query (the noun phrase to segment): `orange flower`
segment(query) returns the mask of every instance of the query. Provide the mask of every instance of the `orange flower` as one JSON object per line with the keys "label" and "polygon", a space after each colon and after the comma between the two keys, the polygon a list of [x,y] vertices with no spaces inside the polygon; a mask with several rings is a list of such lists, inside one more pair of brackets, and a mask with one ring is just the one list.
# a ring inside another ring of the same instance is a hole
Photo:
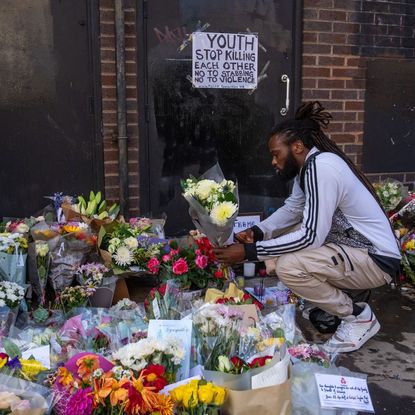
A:
{"label": "orange flower", "polygon": [[109,396],[111,406],[114,407],[120,404],[124,404],[128,397],[128,391],[124,386],[129,383],[128,379],[122,379],[118,381],[111,377],[106,377],[108,378],[104,378],[97,388],[95,386],[95,401],[98,405],[99,403],[104,404],[104,400]]}
{"label": "orange flower", "polygon": [[157,404],[154,410],[161,415],[173,415],[174,402],[170,396],[158,394],[157,397]]}
{"label": "orange flower", "polygon": [[63,231],[67,233],[71,233],[76,232],[80,230],[80,227],[72,224],[73,225],[67,224],[62,227]]}
{"label": "orange flower", "polygon": [[88,381],[92,375],[95,370],[99,368],[99,360],[98,356],[94,355],[90,354],[92,355],[85,355],[77,360],[76,364],[78,367],[78,374],[82,379],[84,381]]}
{"label": "orange flower", "polygon": [[57,378],[59,383],[65,387],[72,386],[74,382],[74,378],[72,374],[64,367],[59,367],[58,369]]}

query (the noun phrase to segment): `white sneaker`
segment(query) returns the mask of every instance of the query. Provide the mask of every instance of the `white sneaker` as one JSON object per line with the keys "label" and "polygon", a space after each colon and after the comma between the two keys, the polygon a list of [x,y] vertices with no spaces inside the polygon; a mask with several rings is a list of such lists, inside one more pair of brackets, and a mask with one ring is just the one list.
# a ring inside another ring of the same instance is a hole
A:
{"label": "white sneaker", "polygon": [[330,353],[349,352],[357,350],[380,330],[380,325],[368,304],[364,303],[355,303],[361,307],[364,307],[362,313],[357,316],[348,316],[342,319],[342,321],[335,333],[323,346],[326,351]]}

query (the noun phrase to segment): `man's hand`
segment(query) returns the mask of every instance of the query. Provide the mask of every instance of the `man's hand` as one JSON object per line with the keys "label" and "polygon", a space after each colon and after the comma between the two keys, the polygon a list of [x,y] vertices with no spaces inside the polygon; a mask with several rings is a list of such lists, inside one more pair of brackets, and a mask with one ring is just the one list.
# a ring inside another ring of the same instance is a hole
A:
{"label": "man's hand", "polygon": [[245,257],[245,249],[243,245],[239,244],[234,244],[224,248],[214,248],[214,252],[216,257],[219,262],[229,265],[237,263],[244,261]]}
{"label": "man's hand", "polygon": [[237,241],[241,243],[253,243],[254,241],[254,234],[252,230],[252,229],[249,228],[245,230],[238,233],[234,236]]}

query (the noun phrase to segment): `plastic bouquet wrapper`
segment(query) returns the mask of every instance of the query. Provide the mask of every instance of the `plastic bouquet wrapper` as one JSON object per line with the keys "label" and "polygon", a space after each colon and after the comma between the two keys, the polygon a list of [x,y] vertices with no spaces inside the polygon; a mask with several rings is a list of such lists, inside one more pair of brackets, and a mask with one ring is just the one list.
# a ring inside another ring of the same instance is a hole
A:
{"label": "plastic bouquet wrapper", "polygon": [[29,279],[32,291],[32,301],[36,304],[44,304],[46,297],[46,291],[47,279],[49,271],[50,261],[50,252],[48,243],[42,240],[38,240],[29,244],[28,255],[28,279]]}
{"label": "plastic bouquet wrapper", "polygon": [[315,373],[331,374],[336,375],[348,376],[366,379],[367,375],[362,373],[352,372],[348,368],[331,366],[330,368],[326,368],[316,363],[310,363],[300,362],[293,365],[292,372],[293,372],[292,387],[292,403],[293,407],[292,414],[295,415],[357,415],[359,412],[352,409],[325,409],[321,408],[317,387],[317,383],[315,379]]}
{"label": "plastic bouquet wrapper", "polygon": [[232,234],[234,224],[238,214],[239,206],[238,185],[231,181],[226,180],[218,163],[206,172],[198,179],[191,177],[186,180],[182,180],[183,195],[190,206],[189,213],[197,229],[208,237],[214,246],[223,246]]}
{"label": "plastic bouquet wrapper", "polygon": [[293,344],[296,332],[295,319],[295,304],[287,304],[281,306],[276,310],[262,317],[261,324],[267,327],[271,331],[274,338],[279,338],[283,337],[286,342],[289,345]]}
{"label": "plastic bouquet wrapper", "polygon": [[381,204],[387,213],[395,210],[403,199],[408,195],[408,188],[400,182],[396,180],[390,179],[386,179],[385,181],[373,184]]}
{"label": "plastic bouquet wrapper", "polygon": [[0,281],[0,291],[1,295],[0,302],[0,338],[8,335],[11,328],[15,324],[18,312],[19,307],[24,298],[26,288],[21,287],[20,285],[13,282],[5,281]]}
{"label": "plastic bouquet wrapper", "polygon": [[93,237],[87,229],[82,231],[67,234],[63,236],[59,236],[54,238],[49,241],[50,255],[50,265],[48,278],[55,292],[59,292],[65,288],[71,286],[74,281],[74,276],[76,271],[81,264],[85,262],[86,257],[93,247]]}
{"label": "plastic bouquet wrapper", "polygon": [[29,381],[1,374],[0,375],[0,404],[3,411],[15,415],[40,415],[49,414],[51,410],[53,401],[53,394],[49,389]]}
{"label": "plastic bouquet wrapper", "polygon": [[[289,354],[291,355],[291,359],[294,364],[301,362],[314,363],[327,368],[331,366],[331,360],[329,356],[319,345],[315,344],[303,343],[299,343],[299,344],[291,346],[288,349]],[[331,356],[334,358],[337,356]]]}
{"label": "plastic bouquet wrapper", "polygon": [[7,232],[0,234],[0,277],[2,280],[14,282],[22,286],[24,286],[26,282],[26,265],[28,244],[28,240],[23,234],[16,232],[14,233]]}

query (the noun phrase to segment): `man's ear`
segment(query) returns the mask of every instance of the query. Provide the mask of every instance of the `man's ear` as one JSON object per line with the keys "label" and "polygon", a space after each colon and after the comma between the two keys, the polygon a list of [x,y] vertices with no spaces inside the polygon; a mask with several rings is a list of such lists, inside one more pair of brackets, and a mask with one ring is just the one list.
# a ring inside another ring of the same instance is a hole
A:
{"label": "man's ear", "polygon": [[302,154],[305,150],[305,148],[304,144],[301,140],[297,140],[293,143],[292,143],[291,147],[294,154],[298,155]]}

